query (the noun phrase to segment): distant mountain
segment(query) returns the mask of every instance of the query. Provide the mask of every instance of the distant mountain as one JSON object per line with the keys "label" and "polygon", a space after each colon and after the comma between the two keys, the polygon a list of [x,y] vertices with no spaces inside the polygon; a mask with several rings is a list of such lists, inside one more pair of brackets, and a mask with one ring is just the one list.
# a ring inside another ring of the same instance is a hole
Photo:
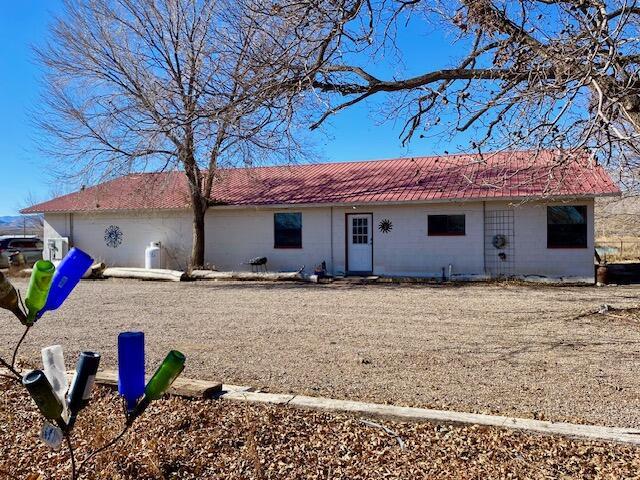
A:
{"label": "distant mountain", "polygon": [[42,216],[39,215],[35,216],[19,216],[0,216],[0,234],[20,234],[24,232],[28,234],[34,234],[41,235],[42,231]]}

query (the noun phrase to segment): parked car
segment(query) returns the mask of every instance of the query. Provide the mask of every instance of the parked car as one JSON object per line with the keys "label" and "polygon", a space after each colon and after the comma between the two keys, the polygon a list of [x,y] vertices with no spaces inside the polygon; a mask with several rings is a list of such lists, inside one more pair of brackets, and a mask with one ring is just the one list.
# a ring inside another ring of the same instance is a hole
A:
{"label": "parked car", "polygon": [[0,237],[0,268],[8,268],[10,264],[10,256],[14,253],[18,252],[23,255],[27,265],[32,265],[37,261],[42,259],[43,247],[43,243],[39,238],[35,237],[5,236]]}

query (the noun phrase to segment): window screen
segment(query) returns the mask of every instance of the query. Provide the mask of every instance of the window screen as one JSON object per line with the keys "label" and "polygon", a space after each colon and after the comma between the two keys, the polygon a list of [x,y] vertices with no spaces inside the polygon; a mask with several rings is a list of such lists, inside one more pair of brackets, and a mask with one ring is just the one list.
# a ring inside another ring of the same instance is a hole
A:
{"label": "window screen", "polygon": [[547,208],[547,248],[587,248],[587,217],[586,206],[551,206]]}
{"label": "window screen", "polygon": [[465,235],[465,215],[428,215],[428,236],[447,235],[457,236],[460,235]]}
{"label": "window screen", "polygon": [[302,213],[274,213],[274,248],[302,248]]}

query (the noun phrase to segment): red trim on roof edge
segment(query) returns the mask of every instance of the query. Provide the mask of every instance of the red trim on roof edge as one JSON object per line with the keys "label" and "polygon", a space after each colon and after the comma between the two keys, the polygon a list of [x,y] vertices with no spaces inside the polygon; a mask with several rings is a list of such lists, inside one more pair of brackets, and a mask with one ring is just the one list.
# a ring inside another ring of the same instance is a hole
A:
{"label": "red trim on roof edge", "polygon": [[[558,158],[563,152],[544,151],[540,152],[506,152],[482,155],[457,155],[407,158],[387,160],[246,168],[223,169],[219,171],[220,180],[215,184],[211,200],[216,204],[231,206],[252,206],[394,203],[467,200],[535,199],[551,197],[573,197],[619,195],[620,191],[605,170],[584,155],[559,163]],[[188,209],[190,205],[186,178],[182,172],[131,174],[23,209],[20,213],[89,212],[123,210]]]}

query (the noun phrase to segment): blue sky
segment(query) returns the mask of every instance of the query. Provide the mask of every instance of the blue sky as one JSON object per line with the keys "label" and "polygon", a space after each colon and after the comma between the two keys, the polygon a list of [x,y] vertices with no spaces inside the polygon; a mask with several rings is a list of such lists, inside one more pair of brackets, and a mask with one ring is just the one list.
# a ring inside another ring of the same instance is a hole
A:
{"label": "blue sky", "polygon": [[[39,44],[45,39],[51,14],[60,8],[58,1],[30,0],[2,2],[0,19],[0,216],[14,214],[24,205],[29,195],[38,200],[44,200],[54,188],[53,179],[48,173],[49,160],[39,153],[36,144],[38,132],[30,118],[29,112],[38,110],[40,68],[35,64],[31,46]],[[398,137],[401,122],[387,122],[381,125],[376,119],[371,107],[379,105],[377,100],[368,104],[362,104],[335,115],[321,133],[313,133],[313,139],[323,156],[323,160],[337,161],[385,158],[401,156],[440,153],[446,150],[455,151],[456,147],[431,141],[415,139],[408,147],[403,147]],[[399,42],[410,73],[418,73],[431,66],[446,64],[455,53],[449,42],[433,34],[427,36],[411,25]],[[378,68],[379,75],[392,74]]]}

